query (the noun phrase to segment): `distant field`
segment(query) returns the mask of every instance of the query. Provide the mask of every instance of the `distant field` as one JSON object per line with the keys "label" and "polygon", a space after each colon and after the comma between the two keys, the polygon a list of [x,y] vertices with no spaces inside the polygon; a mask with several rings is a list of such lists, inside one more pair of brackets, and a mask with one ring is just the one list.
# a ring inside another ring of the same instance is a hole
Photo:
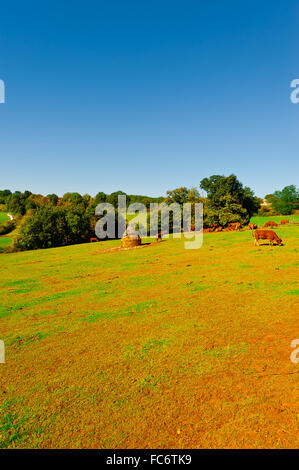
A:
{"label": "distant field", "polygon": [[8,218],[7,213],[3,212],[0,212],[0,224],[10,219],[9,218],[9,216]]}
{"label": "distant field", "polygon": [[[12,242],[12,238],[11,238],[8,236],[0,236],[0,254],[3,250],[3,249],[7,247]],[[8,217],[6,212],[0,212],[0,225],[9,220],[9,217]]]}
{"label": "distant field", "polygon": [[1,238],[0,236],[0,252],[1,252],[3,248],[7,247],[12,241],[12,239],[11,238],[2,236]]}
{"label": "distant field", "polygon": [[251,222],[256,224],[259,226],[263,225],[266,222],[270,220],[274,221],[278,223],[283,219],[289,219],[291,223],[292,220],[299,223],[299,215],[291,215],[287,216],[267,216],[263,217],[259,216],[255,216],[251,218]]}
{"label": "distant field", "polygon": [[0,396],[0,447],[19,448],[77,448],[183,448],[298,447],[298,380],[299,366],[290,361],[290,342],[298,336],[298,272],[299,226],[290,226],[277,229],[285,243],[283,247],[263,245],[254,248],[251,232],[214,233],[204,236],[204,246],[199,250],[185,250],[181,240],[167,240],[152,246],[120,252],[106,251],[119,245],[119,240],[52,249],[1,255],[0,283],[1,287],[0,334],[6,345],[6,364],[0,364],[1,381]]}

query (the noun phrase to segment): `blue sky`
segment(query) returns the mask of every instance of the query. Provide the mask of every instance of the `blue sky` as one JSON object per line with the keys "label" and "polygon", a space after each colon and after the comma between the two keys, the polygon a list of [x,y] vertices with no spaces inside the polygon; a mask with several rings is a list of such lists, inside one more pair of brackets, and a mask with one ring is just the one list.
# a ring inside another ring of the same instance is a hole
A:
{"label": "blue sky", "polygon": [[6,103],[0,105],[0,189],[25,190],[44,194],[55,192],[60,195],[70,190],[93,195],[99,191],[110,192],[121,189],[128,193],[154,195],[164,195],[166,190],[181,186],[198,186],[202,178],[215,174],[235,173],[244,184],[253,188],[259,197],[290,184],[298,184],[299,106],[290,102],[290,81],[299,77],[298,38],[299,5],[297,0],[271,0],[161,1],[40,1],[9,1],[1,5],[0,32],[0,78],[6,83]]}

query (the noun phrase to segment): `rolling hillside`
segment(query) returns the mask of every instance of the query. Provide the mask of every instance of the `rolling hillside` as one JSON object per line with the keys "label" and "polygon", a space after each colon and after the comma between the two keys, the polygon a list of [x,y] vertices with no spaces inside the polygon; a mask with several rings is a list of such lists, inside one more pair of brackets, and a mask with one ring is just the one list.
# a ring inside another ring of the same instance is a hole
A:
{"label": "rolling hillside", "polygon": [[288,226],[276,230],[286,243],[283,247],[263,245],[254,248],[251,232],[206,234],[201,250],[185,250],[182,240],[166,240],[156,244],[126,251],[116,251],[119,241],[112,241],[37,251],[1,255],[1,280],[0,337],[6,344],[6,364],[0,364],[1,383],[0,396],[0,447],[19,448],[31,447],[44,448],[82,447],[87,448],[115,448],[298,447],[298,366],[290,361],[290,342],[298,336],[298,242],[299,226]]}

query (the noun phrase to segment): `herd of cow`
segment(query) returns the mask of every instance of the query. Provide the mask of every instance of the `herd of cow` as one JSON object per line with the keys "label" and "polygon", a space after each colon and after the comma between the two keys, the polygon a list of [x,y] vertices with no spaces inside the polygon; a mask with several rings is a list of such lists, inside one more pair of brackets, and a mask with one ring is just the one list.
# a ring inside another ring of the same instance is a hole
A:
{"label": "herd of cow", "polygon": [[[257,225],[253,223],[248,223],[248,229],[252,231],[252,235],[254,238],[254,244],[259,246],[259,240],[269,240],[271,247],[275,241],[280,247],[282,244],[282,239],[278,237],[278,235],[272,230],[263,230],[269,227],[273,228],[279,226],[279,224],[273,221],[267,221],[262,227],[262,229],[258,229]],[[226,227],[224,228],[214,223],[210,228],[203,229],[203,233],[214,232],[241,231],[242,227],[240,223],[231,223]],[[280,221],[280,225],[285,225],[289,223],[289,219],[283,219]],[[192,225],[191,230],[196,230]]]}
{"label": "herd of cow", "polygon": [[[203,231],[205,233],[213,232],[217,232],[240,231],[242,228],[241,224],[237,222],[238,223],[229,223],[227,227],[224,228],[223,226],[216,224],[210,225],[212,226],[208,228],[204,228]],[[270,228],[278,227],[279,225],[279,224],[273,221],[268,221],[261,227],[263,228],[272,227]],[[248,225],[248,229],[251,230],[255,230],[259,227],[257,225],[253,223],[249,223]],[[289,224],[289,219],[283,219],[280,221],[280,225]],[[195,226],[191,226],[191,231],[195,231]]]}
{"label": "herd of cow", "polygon": [[[264,230],[265,228],[272,227],[270,228],[278,227],[279,224],[273,221],[267,221],[262,227],[262,229],[258,230],[258,226],[253,223],[248,223],[248,229],[252,231],[252,235],[254,238],[254,243],[259,246],[259,240],[269,240],[271,247],[275,241],[278,245],[282,245],[282,241],[273,230]],[[220,232],[236,231],[240,231],[242,228],[241,224],[237,222],[238,223],[229,223],[227,227],[223,227],[217,224],[213,224],[211,227],[203,229],[203,233]],[[165,232],[159,232],[156,236],[157,241],[161,240]],[[283,219],[280,221],[280,225],[284,225],[289,223],[289,219]],[[196,227],[193,225],[190,227],[191,231],[195,231]]]}

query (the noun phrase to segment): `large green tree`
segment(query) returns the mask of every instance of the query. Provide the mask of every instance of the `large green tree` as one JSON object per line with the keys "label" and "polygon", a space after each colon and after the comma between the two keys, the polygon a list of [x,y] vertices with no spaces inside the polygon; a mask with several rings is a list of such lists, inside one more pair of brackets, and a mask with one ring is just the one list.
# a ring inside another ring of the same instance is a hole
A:
{"label": "large green tree", "polygon": [[298,206],[299,204],[299,192],[295,185],[289,185],[284,188],[280,191],[275,191],[274,194],[268,197],[270,203],[271,203],[273,211],[277,214],[282,215],[291,215]]}
{"label": "large green tree", "polygon": [[208,225],[215,223],[222,225],[226,225],[231,222],[240,222],[241,224],[245,224],[249,222],[251,216],[257,212],[260,204],[260,200],[254,196],[253,191],[248,187],[244,187],[234,174],[228,176],[214,175],[209,178],[204,178],[200,183],[200,188],[207,192],[207,197],[205,205],[205,218]]}

